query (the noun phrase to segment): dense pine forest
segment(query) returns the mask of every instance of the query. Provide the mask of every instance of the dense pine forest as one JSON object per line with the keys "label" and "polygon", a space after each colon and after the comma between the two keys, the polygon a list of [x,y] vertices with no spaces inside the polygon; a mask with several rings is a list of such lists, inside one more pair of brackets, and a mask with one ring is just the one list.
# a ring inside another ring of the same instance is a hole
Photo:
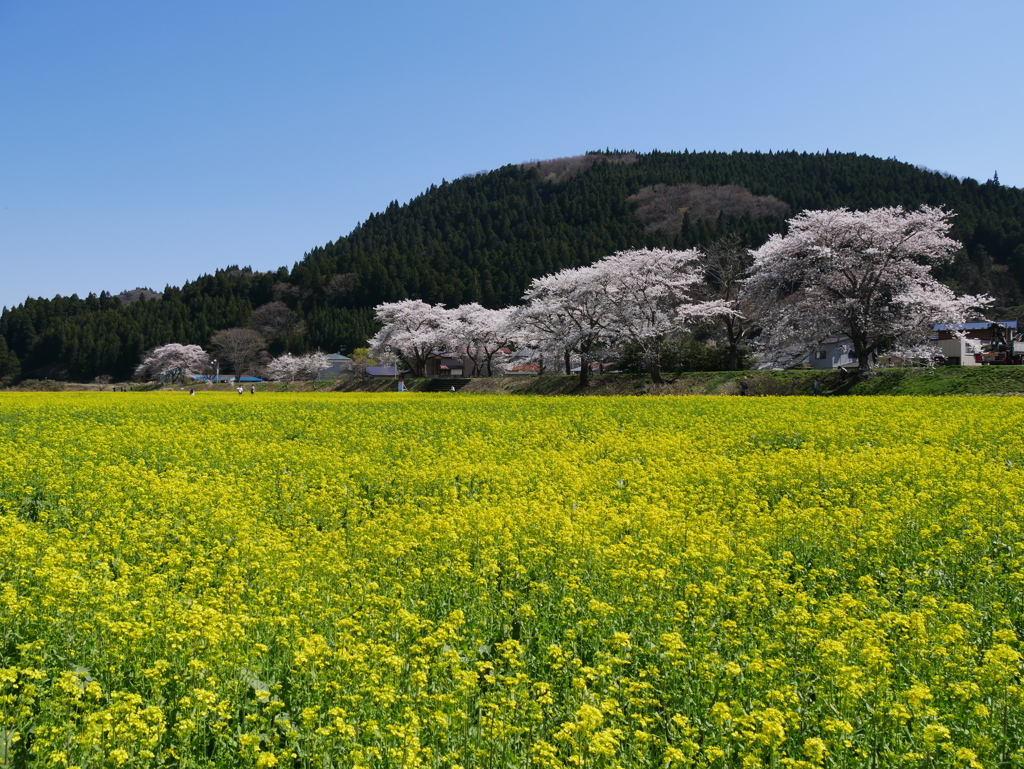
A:
{"label": "dense pine forest", "polygon": [[454,305],[475,301],[493,308],[517,302],[531,278],[594,261],[617,250],[633,247],[689,248],[732,234],[753,248],[784,228],[786,218],[804,209],[940,205],[956,213],[954,234],[966,247],[940,278],[959,291],[996,295],[999,314],[1015,317],[1024,301],[1024,190],[959,178],[894,161],[852,154],[750,153],[637,153],[604,151],[573,158],[514,165],[435,186],[405,205],[395,202],[336,241],[310,252],[291,267],[262,273],[234,266],[160,292],[145,291],[29,300],[0,314],[0,381],[45,377],[86,381],[100,376],[127,379],[147,348],[170,342],[206,345],[218,329],[256,327],[267,339],[270,352],[349,351],[362,345],[374,331],[372,307],[380,302],[411,298]]}

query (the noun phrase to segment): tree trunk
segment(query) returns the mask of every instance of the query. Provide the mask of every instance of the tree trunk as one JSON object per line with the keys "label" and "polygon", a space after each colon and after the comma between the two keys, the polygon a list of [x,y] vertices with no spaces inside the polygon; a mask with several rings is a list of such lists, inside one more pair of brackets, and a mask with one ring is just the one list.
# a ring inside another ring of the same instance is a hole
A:
{"label": "tree trunk", "polygon": [[564,355],[564,361],[565,375],[571,375],[571,355],[569,350],[565,350]]}
{"label": "tree trunk", "polygon": [[871,350],[866,343],[854,338],[854,352],[858,361],[858,374],[865,375],[870,371],[870,360]]}
{"label": "tree trunk", "polygon": [[740,370],[739,360],[738,345],[732,341],[729,346],[729,369],[732,371]]}
{"label": "tree trunk", "polygon": [[664,380],[661,373],[661,367],[660,356],[658,357],[652,358],[648,361],[647,368],[654,384],[664,384]]}
{"label": "tree trunk", "polygon": [[580,365],[579,388],[585,388],[589,385],[590,373],[590,355],[592,342],[580,346]]}
{"label": "tree trunk", "polygon": [[496,349],[486,355],[486,368],[487,372],[486,377],[493,377],[493,357],[499,353],[500,349]]}

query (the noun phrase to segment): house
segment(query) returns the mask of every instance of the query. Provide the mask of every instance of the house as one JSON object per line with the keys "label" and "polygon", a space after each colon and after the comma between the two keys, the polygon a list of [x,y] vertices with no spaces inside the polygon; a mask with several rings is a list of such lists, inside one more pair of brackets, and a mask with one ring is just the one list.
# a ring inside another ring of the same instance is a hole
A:
{"label": "house", "polygon": [[1008,364],[1021,365],[1024,361],[1024,342],[1021,341],[1016,320],[991,321],[985,320],[960,324],[950,327],[943,324],[935,324],[930,337],[932,344],[938,347],[947,365],[973,366],[995,364]]}
{"label": "house", "polygon": [[995,321],[983,320],[982,321],[963,323],[950,327],[943,324],[935,324],[932,331],[932,339],[941,341],[956,338],[954,331],[960,332],[966,338],[985,341],[991,341],[1002,335],[1004,331],[1009,331],[1016,337],[1018,330],[1018,322],[1014,320]]}
{"label": "house", "polygon": [[[982,321],[961,324],[951,327],[941,324],[934,325],[930,337],[931,344],[936,347],[946,365],[971,366],[993,363],[1024,363],[1024,342],[1018,341],[1017,321]],[[840,368],[854,369],[858,367],[859,362],[850,339],[844,335],[824,340],[802,356],[796,351],[785,364],[785,368],[806,368],[816,370],[830,370]]]}
{"label": "house", "polygon": [[854,354],[851,340],[843,335],[824,340],[806,354],[802,359],[797,358],[786,368],[808,368],[816,370],[829,370],[841,368],[857,368],[859,364],[858,357]]}
{"label": "house", "polygon": [[535,376],[540,374],[541,370],[541,365],[537,358],[537,354],[531,350],[519,350],[508,354],[504,372],[506,376]]}
{"label": "house", "polygon": [[327,355],[328,365],[327,367],[319,371],[316,378],[320,380],[337,379],[343,377],[349,377],[354,375],[354,365],[353,360],[349,357],[338,353]]}
{"label": "house", "polygon": [[482,376],[477,372],[472,358],[463,350],[458,351],[446,350],[434,350],[423,363],[423,376],[433,379],[449,377],[473,377]]}
{"label": "house", "polygon": [[952,366],[976,366],[982,364],[975,358],[982,351],[978,340],[953,336],[943,339],[936,339],[933,331],[932,340],[932,345],[938,347],[944,364]]}
{"label": "house", "polygon": [[383,379],[396,378],[398,375],[397,366],[366,366],[366,375],[368,378]]}
{"label": "house", "polygon": [[541,372],[541,367],[540,363],[527,361],[523,362],[518,361],[509,364],[504,373],[505,376],[538,376]]}
{"label": "house", "polygon": [[428,378],[451,377],[462,378],[465,372],[472,370],[472,362],[455,352],[435,351],[424,362],[424,376]]}

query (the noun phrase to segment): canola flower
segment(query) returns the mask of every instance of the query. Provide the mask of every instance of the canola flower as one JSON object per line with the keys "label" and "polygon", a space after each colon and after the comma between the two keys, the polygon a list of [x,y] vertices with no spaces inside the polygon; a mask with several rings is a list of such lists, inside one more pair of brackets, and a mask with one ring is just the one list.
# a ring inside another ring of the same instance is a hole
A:
{"label": "canola flower", "polygon": [[1024,765],[1024,696],[1020,639],[1024,614],[1024,422],[1013,400],[996,398],[746,399],[709,398],[575,399],[322,394],[238,396],[162,394],[0,395],[0,767],[1008,767]]}

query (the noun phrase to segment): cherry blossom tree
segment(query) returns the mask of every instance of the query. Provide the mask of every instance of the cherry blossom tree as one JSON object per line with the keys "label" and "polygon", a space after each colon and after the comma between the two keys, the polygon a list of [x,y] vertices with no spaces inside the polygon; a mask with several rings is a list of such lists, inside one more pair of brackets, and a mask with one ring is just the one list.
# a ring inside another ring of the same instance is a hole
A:
{"label": "cherry blossom tree", "polygon": [[405,300],[400,302],[384,303],[374,307],[376,321],[381,325],[381,329],[369,340],[370,354],[379,359],[387,358],[389,353],[398,354],[416,377],[423,376],[426,360],[435,349],[449,345],[451,334],[451,312],[440,305],[432,306],[420,300]]}
{"label": "cherry blossom tree", "polygon": [[571,354],[579,355],[580,362],[580,387],[586,387],[589,381],[590,366],[601,346],[609,316],[609,307],[603,290],[592,268],[565,269],[554,274],[534,279],[523,296],[524,304],[516,310],[514,321],[521,337],[534,349],[550,354],[558,350],[565,354],[567,370]]}
{"label": "cherry blossom tree", "polygon": [[324,369],[328,367],[329,363],[327,355],[318,351],[299,356],[295,356],[290,353],[286,353],[271,361],[266,367],[266,376],[275,381],[302,379],[313,379]]}
{"label": "cherry blossom tree", "polygon": [[729,301],[718,299],[701,301],[696,292],[703,278],[698,251],[670,251],[662,249],[625,250],[604,258],[590,266],[566,270],[534,280],[524,296],[524,305],[516,311],[515,320],[520,336],[530,348],[547,351],[563,350],[567,360],[572,354],[580,357],[580,386],[587,386],[591,362],[600,350],[628,343],[636,344],[642,351],[647,369],[655,382],[662,382],[660,366],[661,346],[668,335],[687,331],[696,320],[734,314]]}
{"label": "cherry blossom tree", "polygon": [[296,375],[298,370],[296,357],[290,353],[286,353],[268,362],[265,368],[265,376],[272,381],[293,381]]}
{"label": "cherry blossom tree", "polygon": [[729,351],[729,370],[740,370],[742,346],[746,340],[756,333],[757,327],[753,320],[753,315],[742,296],[743,281],[753,261],[750,251],[742,245],[738,237],[733,235],[721,238],[701,249],[701,263],[704,274],[704,285],[701,293],[708,299],[722,299],[730,304],[736,313],[722,316],[716,324],[718,338],[723,340]]}
{"label": "cherry blossom tree", "polygon": [[474,365],[474,369],[477,374],[486,371],[486,376],[492,376],[504,349],[513,343],[513,329],[510,322],[513,311],[510,307],[494,311],[475,303],[457,307],[448,313],[449,333],[449,340],[454,347],[464,350]]}
{"label": "cherry blossom tree", "polygon": [[135,371],[135,377],[146,381],[157,377],[168,378],[172,382],[180,382],[186,376],[192,377],[209,371],[210,361],[208,354],[198,345],[182,345],[175,342],[153,348],[145,354],[142,361]]}
{"label": "cherry blossom tree", "polygon": [[764,361],[777,361],[794,349],[807,350],[829,338],[848,337],[862,373],[870,367],[872,356],[883,351],[906,356],[932,356],[936,353],[926,342],[933,323],[962,324],[973,309],[984,307],[991,299],[984,296],[957,296],[933,277],[931,267],[949,262],[961,245],[949,237],[950,215],[939,208],[925,206],[914,212],[897,207],[860,212],[845,209],[803,212],[790,220],[788,234],[774,236],[753,254],[753,263],[743,294],[755,304],[762,331],[755,346]]}
{"label": "cherry blossom tree", "polygon": [[298,372],[300,377],[304,379],[316,379],[322,370],[327,369],[330,364],[327,354],[320,351],[314,351],[298,357],[299,363]]}
{"label": "cherry blossom tree", "polygon": [[555,369],[553,362],[560,362],[566,375],[571,374],[572,351],[565,345],[571,331],[568,324],[568,317],[555,308],[545,308],[539,305],[521,305],[513,308],[510,317],[510,334],[516,360],[537,364],[541,373]]}
{"label": "cherry blossom tree", "polygon": [[605,341],[615,346],[631,342],[641,350],[647,370],[655,383],[662,383],[661,368],[662,343],[670,335],[688,331],[695,322],[720,317],[731,317],[737,314],[726,299],[699,300],[698,293],[704,279],[701,263],[702,255],[697,250],[673,251],[661,249],[623,250],[604,258],[587,269],[594,284],[599,287],[604,301],[603,324]]}

